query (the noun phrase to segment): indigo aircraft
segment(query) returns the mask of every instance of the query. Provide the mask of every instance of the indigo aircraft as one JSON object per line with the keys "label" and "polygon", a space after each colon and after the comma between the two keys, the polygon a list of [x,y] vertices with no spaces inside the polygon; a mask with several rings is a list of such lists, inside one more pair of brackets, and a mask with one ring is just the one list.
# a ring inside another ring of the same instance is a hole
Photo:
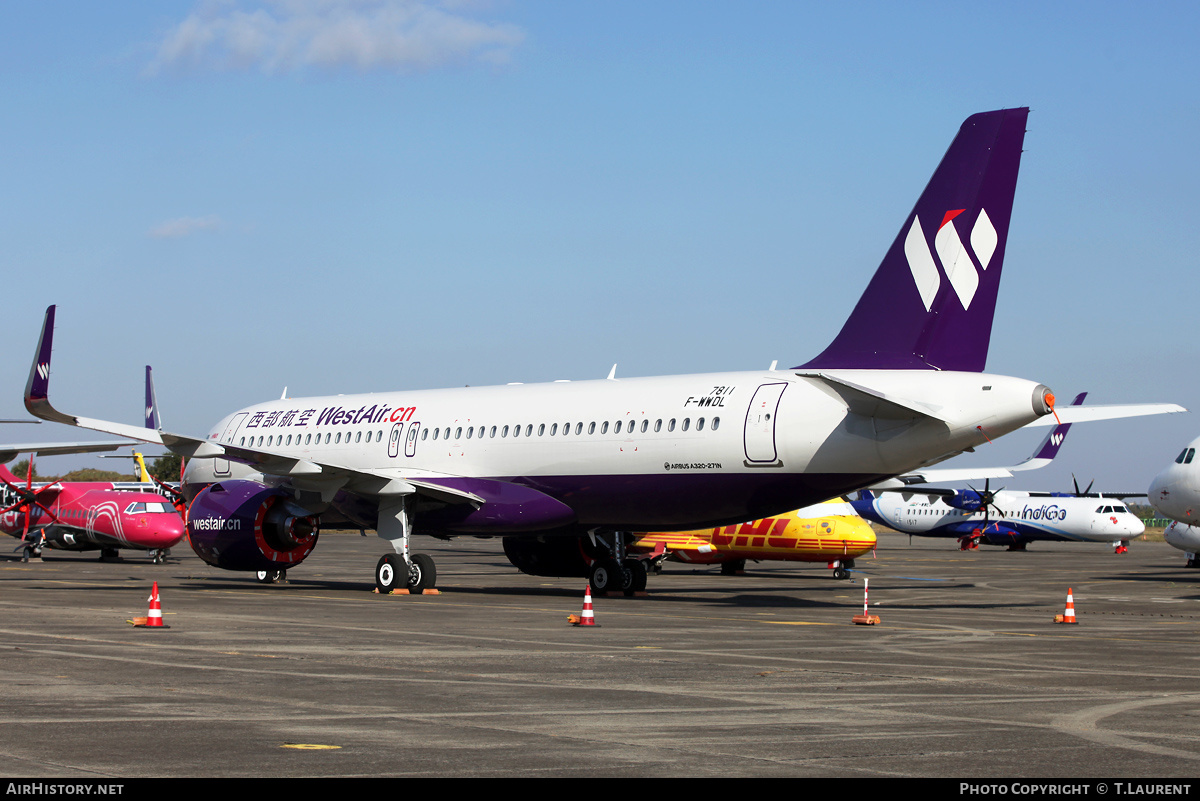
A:
{"label": "indigo aircraft", "polygon": [[984,373],[1028,111],[1022,108],[975,114],[962,126],[844,326],[824,352],[793,369],[596,380],[272,400],[228,413],[201,437],[65,414],[48,400],[54,306],[48,309],[24,396],[28,411],[40,418],[156,443],[188,459],[183,490],[192,497],[188,520],[189,541],[203,560],[216,567],[277,575],[307,558],[316,544],[321,519],[374,528],[390,547],[375,567],[378,590],[433,588],[436,569],[429,555],[409,552],[412,534],[512,536],[534,551],[556,537],[585,538],[607,553],[601,564],[625,583],[633,574],[625,565],[631,532],[709,528],[771,517],[948,459],[1053,413],[1055,398],[1046,386],[1024,379]]}
{"label": "indigo aircraft", "polygon": [[[1011,550],[1023,550],[1030,541],[1096,541],[1112,543],[1117,553],[1125,553],[1130,539],[1144,533],[1144,525],[1118,498],[1089,493],[1091,489],[1069,493],[993,491],[986,484],[984,489],[957,490],[919,487],[865,491],[852,505],[862,517],[902,533],[928,537],[956,537],[964,551],[980,544],[1005,545]],[[1072,424],[1063,422],[1048,433],[1030,459],[1005,470],[1012,473],[1040,468],[1052,462],[1065,442]],[[1080,393],[1064,411],[1091,410],[1096,420],[1120,410],[1129,416],[1145,413],[1183,411],[1174,405],[1082,406],[1087,393]]]}
{"label": "indigo aircraft", "polygon": [[1144,533],[1144,524],[1117,498],[1086,494],[1078,496],[1066,493],[972,490],[958,490],[949,495],[940,495],[916,488],[904,493],[890,492],[877,498],[869,491],[863,491],[864,499],[853,502],[855,509],[865,518],[898,531],[919,536],[957,538],[963,551],[981,544],[1009,546],[1009,550],[1023,550],[1030,541],[1082,541],[1111,543],[1117,553],[1125,553],[1129,540]]}
{"label": "indigo aircraft", "polygon": [[1187,557],[1186,567],[1200,569],[1200,473],[1200,462],[1195,457],[1200,444],[1199,437],[1184,447],[1176,459],[1154,478],[1148,491],[1148,500],[1156,510],[1173,521],[1164,532],[1164,540],[1174,547],[1185,552]]}

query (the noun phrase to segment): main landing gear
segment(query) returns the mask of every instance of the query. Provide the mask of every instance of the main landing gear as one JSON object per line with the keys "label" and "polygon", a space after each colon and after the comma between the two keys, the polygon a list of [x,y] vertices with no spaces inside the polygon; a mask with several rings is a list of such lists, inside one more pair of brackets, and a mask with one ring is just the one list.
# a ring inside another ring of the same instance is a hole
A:
{"label": "main landing gear", "polygon": [[41,560],[42,556],[42,549],[36,546],[27,544],[22,547],[22,553],[21,562],[26,563],[33,559]]}
{"label": "main landing gear", "polygon": [[409,541],[411,530],[411,518],[405,494],[380,503],[377,532],[380,538],[389,542],[395,552],[381,557],[376,566],[375,581],[378,592],[386,594],[395,590],[406,589],[413,593],[419,593],[436,588],[436,567],[433,559],[428,554],[410,554]]}
{"label": "main landing gear", "polygon": [[436,585],[436,569],[434,561],[429,555],[420,553],[411,555],[407,562],[401,554],[385,554],[377,563],[375,576],[377,591],[386,594],[399,589],[407,589],[413,593],[420,593],[428,589],[434,589]]}
{"label": "main landing gear", "polygon": [[837,580],[846,580],[850,578],[850,570],[854,568],[855,564],[853,559],[843,559],[831,562],[829,566],[833,568],[833,578]]}
{"label": "main landing gear", "polygon": [[592,592],[599,594],[621,592],[627,596],[632,596],[646,590],[648,571],[645,561],[626,556],[626,534],[617,532],[606,535],[592,534],[592,543],[599,549],[607,553],[592,564],[590,579]]}
{"label": "main landing gear", "polygon": [[272,569],[270,570],[258,570],[255,575],[257,581],[264,584],[286,583],[286,569]]}

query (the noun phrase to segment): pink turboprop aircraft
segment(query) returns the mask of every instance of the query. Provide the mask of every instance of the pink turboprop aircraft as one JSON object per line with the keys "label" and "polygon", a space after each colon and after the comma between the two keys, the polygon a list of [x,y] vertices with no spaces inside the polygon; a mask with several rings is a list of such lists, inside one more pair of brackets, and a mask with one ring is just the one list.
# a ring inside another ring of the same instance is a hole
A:
{"label": "pink turboprop aircraft", "polygon": [[100,550],[102,559],[118,557],[120,549],[150,551],[155,564],[162,564],[168,549],[181,541],[184,535],[184,521],[168,498],[147,490],[120,490],[108,482],[57,482],[35,488],[29,479],[21,480],[0,464],[0,531],[22,540],[22,562],[41,555],[43,548],[75,551]]}

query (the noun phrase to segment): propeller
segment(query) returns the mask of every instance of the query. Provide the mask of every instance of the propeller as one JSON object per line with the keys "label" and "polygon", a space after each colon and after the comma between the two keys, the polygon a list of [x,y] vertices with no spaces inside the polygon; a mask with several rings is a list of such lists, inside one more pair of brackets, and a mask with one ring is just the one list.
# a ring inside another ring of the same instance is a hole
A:
{"label": "propeller", "polygon": [[59,522],[57,517],[52,510],[41,503],[38,499],[39,495],[61,484],[57,481],[36,490],[32,491],[32,477],[34,473],[33,459],[31,454],[29,462],[25,488],[13,484],[0,475],[0,481],[20,499],[16,502],[0,510],[0,515],[16,509],[24,516],[23,529],[21,539],[22,543],[27,542],[33,510],[35,506],[43,511],[55,522]]}
{"label": "propeller", "polygon": [[990,491],[990,479],[985,479],[985,489],[981,491],[973,487],[971,487],[978,497],[980,505],[984,515],[983,527],[985,531],[990,520],[990,509],[994,508],[996,512],[1001,518],[1005,517],[1004,511],[994,503],[996,494],[1003,491],[1003,487],[995,491]]}
{"label": "propeller", "polygon": [[1075,497],[1087,497],[1089,494],[1094,483],[1094,479],[1089,482],[1086,489],[1081,493],[1075,476],[1072,472],[1072,476],[1074,487],[1074,491]]}

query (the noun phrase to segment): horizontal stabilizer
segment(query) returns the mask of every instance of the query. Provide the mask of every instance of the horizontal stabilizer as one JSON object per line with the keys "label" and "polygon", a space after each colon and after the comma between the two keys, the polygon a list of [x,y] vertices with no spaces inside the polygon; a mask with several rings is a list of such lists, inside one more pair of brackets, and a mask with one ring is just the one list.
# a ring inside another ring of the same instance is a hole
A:
{"label": "horizontal stabilizer", "polygon": [[[1171,403],[1148,403],[1144,404],[1078,406],[1068,406],[1057,409],[1057,414],[1061,423],[1077,423],[1151,415],[1187,412],[1187,408]],[[1047,416],[1030,423],[1025,427],[1035,427],[1053,425],[1057,423],[1053,416]]]}

